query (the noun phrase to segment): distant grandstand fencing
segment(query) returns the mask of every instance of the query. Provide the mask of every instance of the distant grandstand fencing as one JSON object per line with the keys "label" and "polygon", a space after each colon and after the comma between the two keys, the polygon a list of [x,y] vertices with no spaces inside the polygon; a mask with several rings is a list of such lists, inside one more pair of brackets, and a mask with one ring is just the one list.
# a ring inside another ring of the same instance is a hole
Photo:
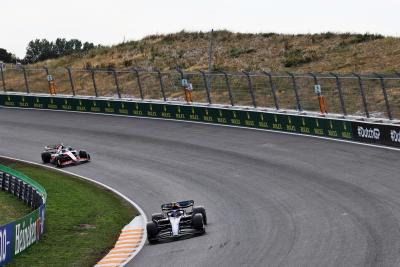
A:
{"label": "distant grandstand fencing", "polygon": [[0,69],[0,90],[7,92],[25,92],[29,94],[49,94],[48,74],[52,76],[56,89],[56,94],[79,96],[109,97],[114,98],[142,100],[157,100],[171,102],[185,102],[181,79],[188,79],[193,85],[193,101],[197,103],[255,107],[263,109],[310,111],[318,112],[322,111],[319,97],[323,97],[327,113],[357,116],[371,118],[400,119],[400,73],[358,75],[360,74],[312,73],[303,74],[289,73],[274,73],[262,72],[252,73],[242,72],[238,73],[214,72],[188,72],[178,69],[174,71],[161,72],[157,70],[125,69],[120,70],[110,69],[30,68],[23,66],[8,66]]}

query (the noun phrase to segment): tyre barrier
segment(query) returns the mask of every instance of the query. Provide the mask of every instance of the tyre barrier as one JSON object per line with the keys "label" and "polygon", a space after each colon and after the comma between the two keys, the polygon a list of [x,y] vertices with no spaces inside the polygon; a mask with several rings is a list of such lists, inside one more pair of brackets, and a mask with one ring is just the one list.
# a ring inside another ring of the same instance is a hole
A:
{"label": "tyre barrier", "polygon": [[400,147],[400,126],[392,123],[374,122],[329,117],[324,115],[307,115],[303,113],[290,113],[266,111],[254,108],[208,105],[175,103],[171,102],[141,101],[124,99],[84,97],[58,96],[27,94],[6,92],[8,93],[0,93],[0,106],[23,108],[28,108],[67,111],[96,113],[164,119],[177,120],[251,128],[293,133],[368,143],[396,147]]}
{"label": "tyre barrier", "polygon": [[40,184],[21,173],[0,164],[0,189],[9,193],[20,199],[20,200],[33,209],[31,213],[22,218],[5,225],[0,225],[0,266],[7,264],[9,262],[16,256],[32,245],[39,241],[44,232],[45,214],[45,207],[47,195],[46,191]]}

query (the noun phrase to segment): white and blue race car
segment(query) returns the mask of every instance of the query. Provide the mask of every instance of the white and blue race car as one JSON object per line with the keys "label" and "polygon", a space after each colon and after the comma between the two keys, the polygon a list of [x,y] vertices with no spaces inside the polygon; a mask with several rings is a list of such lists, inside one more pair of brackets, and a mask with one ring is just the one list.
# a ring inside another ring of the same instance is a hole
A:
{"label": "white and blue race car", "polygon": [[188,201],[173,202],[161,205],[162,213],[156,213],[152,215],[152,221],[147,223],[147,234],[149,243],[155,243],[161,239],[173,238],[176,239],[183,236],[192,235],[199,235],[205,233],[205,226],[207,223],[207,218],[205,208],[200,206],[194,207],[194,200],[186,200]]}

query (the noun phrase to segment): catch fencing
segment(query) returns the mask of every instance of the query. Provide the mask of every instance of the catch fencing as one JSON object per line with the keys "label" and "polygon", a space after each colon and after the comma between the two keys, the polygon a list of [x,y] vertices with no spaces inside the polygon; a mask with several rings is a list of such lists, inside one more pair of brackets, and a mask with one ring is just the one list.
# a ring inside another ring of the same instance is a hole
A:
{"label": "catch fencing", "polygon": [[56,94],[75,96],[111,97],[117,99],[148,100],[158,100],[166,102],[185,102],[182,80],[186,79],[193,84],[193,101],[197,103],[212,104],[218,104],[226,106],[251,107],[263,108],[267,110],[291,110],[321,112],[319,97],[323,96],[327,113],[358,116],[368,118],[380,118],[392,120],[400,120],[400,73],[362,75],[355,73],[346,75],[333,73],[318,74],[310,73],[306,74],[261,72],[253,73],[244,72],[238,73],[216,72],[210,73],[201,71],[197,72],[187,72],[179,69],[172,71],[163,72],[156,70],[128,69],[117,70],[109,69],[33,68],[12,66],[14,67],[0,68],[1,88],[5,92],[43,93],[48,94],[53,85]]}
{"label": "catch fencing", "polygon": [[34,211],[20,219],[5,225],[0,225],[0,267],[11,261],[14,257],[24,251],[29,247],[39,241],[44,232],[45,212],[45,207],[47,194],[44,188],[39,184],[28,177],[5,166],[0,165],[0,189],[9,193],[20,199]]}

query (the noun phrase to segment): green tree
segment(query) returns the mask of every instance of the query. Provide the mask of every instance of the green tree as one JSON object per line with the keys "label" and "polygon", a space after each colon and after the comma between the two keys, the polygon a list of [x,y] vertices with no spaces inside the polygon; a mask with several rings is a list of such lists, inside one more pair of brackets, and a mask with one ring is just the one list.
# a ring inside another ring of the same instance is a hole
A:
{"label": "green tree", "polygon": [[55,42],[50,42],[45,39],[37,39],[29,42],[27,49],[26,55],[23,62],[30,63],[34,63],[48,59],[50,59],[81,52],[90,50],[94,47],[93,43],[84,42],[83,46],[81,41],[77,39],[66,40],[65,38],[57,38]]}
{"label": "green tree", "polygon": [[7,51],[6,49],[0,48],[0,61],[2,61],[6,63],[11,63],[15,61],[15,56]]}

